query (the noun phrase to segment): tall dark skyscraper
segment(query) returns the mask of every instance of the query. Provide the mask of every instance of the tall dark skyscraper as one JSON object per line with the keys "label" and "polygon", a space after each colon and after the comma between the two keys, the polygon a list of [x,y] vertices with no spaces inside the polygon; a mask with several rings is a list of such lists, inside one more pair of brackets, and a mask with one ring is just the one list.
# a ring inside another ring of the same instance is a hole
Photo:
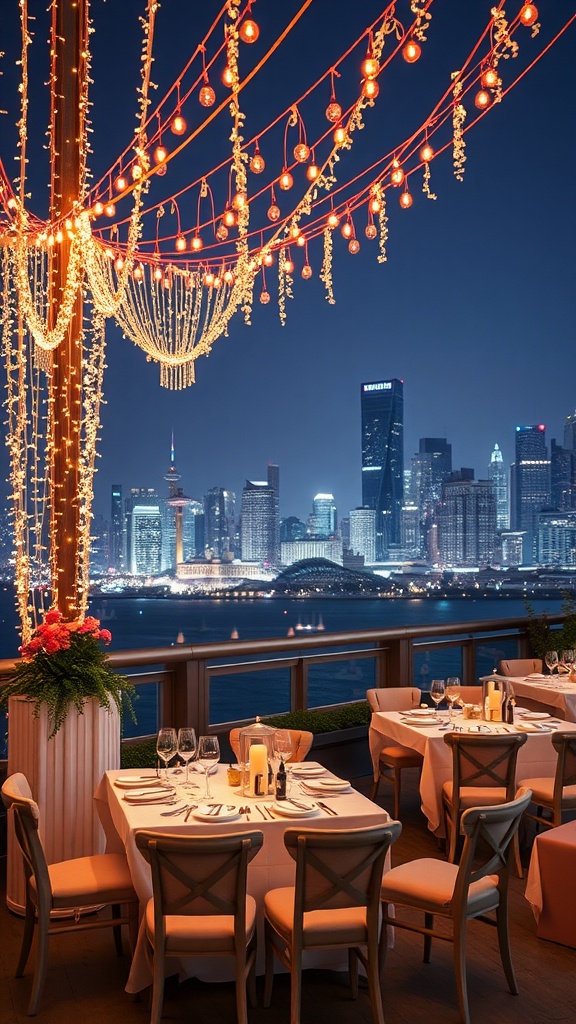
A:
{"label": "tall dark skyscraper", "polygon": [[122,495],[122,486],[119,484],[113,484],[111,490],[111,517],[109,547],[109,567],[119,572],[124,569],[124,519]]}
{"label": "tall dark skyscraper", "polygon": [[362,505],[376,511],[376,559],[381,560],[389,556],[391,546],[399,548],[401,541],[401,513],[403,502],[403,380],[393,379],[361,384],[362,478]]}
{"label": "tall dark skyscraper", "polygon": [[511,530],[525,531],[524,563],[529,564],[534,559],[534,543],[537,515],[541,510],[550,506],[550,463],[546,442],[544,425],[540,424],[532,426],[516,426],[515,462],[511,467]]}

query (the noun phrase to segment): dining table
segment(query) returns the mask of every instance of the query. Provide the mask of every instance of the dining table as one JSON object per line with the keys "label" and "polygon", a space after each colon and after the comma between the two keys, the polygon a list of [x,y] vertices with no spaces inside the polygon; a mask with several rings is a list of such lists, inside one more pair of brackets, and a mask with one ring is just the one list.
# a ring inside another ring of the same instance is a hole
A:
{"label": "dining table", "polygon": [[576,862],[576,821],[572,821],[536,835],[529,866],[525,896],[531,905],[536,921],[538,937],[576,948],[576,889],[574,885],[574,866]]}
{"label": "dining table", "polygon": [[[295,885],[295,864],[284,845],[284,833],[289,826],[333,829],[351,829],[386,824],[390,819],[387,812],[357,791],[344,779],[339,787],[335,777],[318,762],[306,762],[290,769],[289,798],[282,807],[272,797],[252,797],[244,795],[241,787],[228,785],[226,766],[219,765],[210,779],[211,799],[204,798],[204,775],[192,765],[191,784],[188,790],[183,784],[184,774],[170,775],[171,790],[164,789],[154,770],[106,771],[93,796],[105,832],[107,852],[125,852],[142,913],[152,894],[151,869],[136,846],[135,833],[142,829],[172,834],[200,836],[259,829],[265,838],[262,847],[248,866],[247,892],[256,899],[259,955],[257,973],[263,973],[264,895],[272,888]],[[179,960],[175,969],[181,977],[194,976],[206,981],[228,981],[234,978],[233,966],[228,958]],[[142,919],[126,989],[130,993],[138,992],[152,984],[152,973],[147,941]],[[328,951],[315,951],[307,965],[342,970],[347,969],[347,955]],[[314,792],[313,787],[321,787],[322,793]],[[141,789],[142,798],[133,796]],[[214,807],[220,807],[218,814],[211,811]]]}
{"label": "dining table", "polygon": [[524,677],[515,677],[496,675],[484,678],[504,680],[511,685],[516,699],[531,701],[550,709],[561,718],[567,721],[576,722],[576,682],[571,682],[566,674],[542,674],[534,673]]}
{"label": "dining table", "polygon": [[384,747],[392,743],[412,748],[423,755],[423,763],[420,781],[421,806],[430,830],[439,838],[446,837],[442,809],[442,786],[452,778],[452,750],[444,740],[445,734],[453,729],[474,735],[485,735],[525,731],[528,741],[519,749],[516,774],[517,778],[554,776],[558,756],[550,738],[556,729],[576,731],[576,723],[561,721],[543,714],[535,718],[531,712],[517,712],[515,724],[497,723],[474,719],[465,719],[462,713],[455,712],[451,723],[446,714],[435,715],[422,709],[414,712],[376,712],[372,714],[369,730],[369,744],[375,779],[379,769],[379,756]]}

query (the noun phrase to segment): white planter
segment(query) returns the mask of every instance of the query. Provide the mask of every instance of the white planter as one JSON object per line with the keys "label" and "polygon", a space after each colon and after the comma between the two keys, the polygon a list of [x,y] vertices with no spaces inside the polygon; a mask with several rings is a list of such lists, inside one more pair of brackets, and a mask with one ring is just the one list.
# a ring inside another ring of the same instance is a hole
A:
{"label": "white planter", "polygon": [[[9,699],[8,720],[8,774],[21,771],[27,778],[40,809],[42,837],[48,863],[103,852],[105,843],[104,834],[95,809],[93,794],[104,771],[120,768],[120,725],[118,711],[114,703],[110,712],[101,708],[95,699],[87,701],[81,715],[71,706],[65,721],[55,737],[48,739],[51,729],[46,709],[42,709],[39,718],[33,717],[33,704],[22,697],[13,697]],[[17,913],[23,913],[25,896],[22,860],[9,815],[8,829],[7,906]]]}

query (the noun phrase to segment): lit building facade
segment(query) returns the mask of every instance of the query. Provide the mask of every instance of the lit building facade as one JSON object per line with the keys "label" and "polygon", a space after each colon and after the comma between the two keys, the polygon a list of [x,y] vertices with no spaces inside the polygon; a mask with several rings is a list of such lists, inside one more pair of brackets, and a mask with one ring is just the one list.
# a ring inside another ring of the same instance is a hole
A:
{"label": "lit building facade", "polygon": [[505,530],[509,529],[510,523],[509,504],[508,481],[508,476],[501,451],[498,444],[495,444],[490,459],[488,470],[488,478],[493,484],[496,503],[496,521],[497,529],[501,530]]}
{"label": "lit building facade", "polygon": [[219,487],[215,487],[210,489],[204,498],[204,539],[206,548],[210,550],[215,557],[221,557],[234,549],[235,521],[235,509],[236,497],[235,493]]}
{"label": "lit building facade", "polygon": [[550,488],[552,509],[560,511],[568,511],[576,509],[576,452],[557,445],[554,438],[551,442],[550,460],[551,480]]}
{"label": "lit building facade", "polygon": [[534,548],[537,514],[542,510],[550,507],[550,463],[546,442],[544,425],[516,426],[515,462],[511,468],[510,478],[511,482],[510,525],[512,530],[525,532],[524,553],[523,558],[524,564],[533,563],[535,556]]}
{"label": "lit building facade", "polygon": [[337,512],[333,495],[329,494],[319,493],[313,498],[313,510],[309,522],[311,531],[315,536],[325,539],[335,535],[337,523]]}
{"label": "lit building facade", "polygon": [[576,566],[576,511],[568,512],[549,511],[551,512],[539,512],[536,539],[536,556],[538,564],[569,568]]}
{"label": "lit building facade", "polygon": [[438,520],[439,532],[439,552],[441,563],[449,567],[472,567],[490,565],[493,561],[496,535],[496,505],[492,481],[483,480],[459,479],[460,473],[454,473],[452,478],[444,483]]}
{"label": "lit building facade", "polygon": [[402,509],[401,530],[401,541],[403,556],[409,559],[419,558],[422,552],[420,511],[417,505],[404,505]]}
{"label": "lit building facade", "polygon": [[117,572],[121,572],[124,568],[125,561],[124,556],[124,518],[122,488],[121,484],[113,484],[111,490],[111,512],[109,546],[109,567]]}
{"label": "lit building facade", "polygon": [[403,502],[404,439],[403,434],[403,382],[398,379],[361,383],[362,497],[362,505],[376,511],[376,560],[382,560],[387,557],[391,546],[399,547],[401,540],[401,511]]}
{"label": "lit building facade", "polygon": [[301,560],[324,558],[341,565],[343,564],[343,549],[341,540],[326,540],[309,538],[296,541],[281,543],[281,562],[285,567]]}
{"label": "lit building facade", "polygon": [[426,437],[420,439],[418,452],[411,459],[411,489],[410,494],[412,504],[418,507],[420,516],[420,534],[418,555],[424,555],[430,558],[430,534],[436,523],[436,517],[441,496],[443,483],[449,478],[452,471],[452,447],[445,438]]}
{"label": "lit building facade", "polygon": [[276,565],[279,559],[279,523],[277,494],[274,487],[267,482],[247,480],[242,492],[241,531],[242,560]]}
{"label": "lit building facade", "polygon": [[131,513],[131,521],[129,559],[130,571],[135,575],[157,575],[161,570],[162,548],[162,520],[159,500],[154,504],[134,504]]}
{"label": "lit building facade", "polygon": [[349,515],[350,525],[350,538],[349,547],[354,554],[364,555],[365,564],[373,564],[376,560],[376,510],[360,507],[350,511]]}

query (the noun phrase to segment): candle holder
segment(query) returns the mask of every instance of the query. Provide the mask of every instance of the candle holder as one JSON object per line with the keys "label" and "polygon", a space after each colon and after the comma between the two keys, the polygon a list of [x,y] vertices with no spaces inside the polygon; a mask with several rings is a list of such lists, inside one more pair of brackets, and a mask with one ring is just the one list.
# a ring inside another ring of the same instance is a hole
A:
{"label": "candle holder", "polygon": [[482,707],[484,720],[488,721],[499,722],[506,721],[507,711],[507,704],[509,700],[513,695],[513,691],[509,682],[503,679],[492,678],[487,680],[483,684],[483,696]]}
{"label": "candle holder", "polygon": [[274,755],[274,735],[276,730],[261,723],[258,716],[255,723],[240,730],[239,739],[240,757],[243,779],[243,795],[250,797],[269,796],[269,774]]}

